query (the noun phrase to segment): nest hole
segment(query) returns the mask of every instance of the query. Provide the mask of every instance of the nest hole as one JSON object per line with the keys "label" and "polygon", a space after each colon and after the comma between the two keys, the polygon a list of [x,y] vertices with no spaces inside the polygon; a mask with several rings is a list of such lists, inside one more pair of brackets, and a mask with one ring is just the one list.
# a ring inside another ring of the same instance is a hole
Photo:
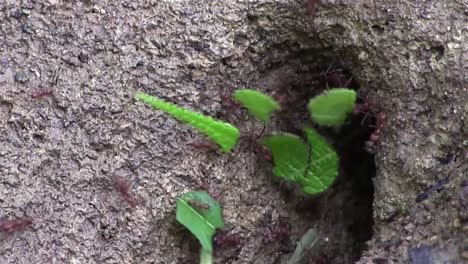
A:
{"label": "nest hole", "polygon": [[[289,189],[284,190],[285,200],[294,203],[295,212],[302,221],[306,223],[304,230],[314,226],[321,235],[320,241],[309,258],[325,258],[331,263],[352,263],[360,258],[373,234],[373,214],[372,205],[374,197],[374,189],[372,179],[376,173],[376,167],[373,153],[366,147],[366,143],[374,130],[376,121],[375,116],[365,113],[351,115],[346,124],[339,129],[329,129],[315,126],[310,123],[306,106],[310,98],[332,87],[344,87],[356,90],[359,94],[357,103],[363,103],[365,96],[362,86],[353,73],[352,67],[336,63],[337,59],[326,58],[307,60],[308,56],[300,56],[300,59],[294,59],[270,71],[268,76],[258,83],[270,84],[264,87],[266,91],[283,100],[283,110],[277,118],[276,130],[302,135],[304,126],[314,126],[325,136],[338,152],[340,159],[340,174],[331,188],[325,192],[315,197],[298,197]],[[271,88],[272,78],[276,78],[277,85]],[[315,55],[324,53],[320,52]]]}

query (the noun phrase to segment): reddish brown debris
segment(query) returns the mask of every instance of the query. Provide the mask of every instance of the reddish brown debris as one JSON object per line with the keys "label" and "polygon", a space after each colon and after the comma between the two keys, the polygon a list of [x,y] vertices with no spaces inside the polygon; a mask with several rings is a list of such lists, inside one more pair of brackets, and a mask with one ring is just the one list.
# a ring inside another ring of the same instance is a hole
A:
{"label": "reddish brown debris", "polygon": [[214,244],[216,249],[225,250],[231,248],[236,248],[240,245],[241,241],[241,237],[239,233],[229,233],[225,231],[218,231],[214,237]]}
{"label": "reddish brown debris", "polygon": [[51,90],[46,90],[44,91],[40,91],[34,92],[31,94],[31,98],[36,99],[46,97],[52,96],[53,95],[53,91]]}
{"label": "reddish brown debris", "polygon": [[320,3],[320,0],[307,0],[305,4],[305,8],[307,12],[311,15],[315,15],[317,7]]}
{"label": "reddish brown debris", "polygon": [[217,144],[211,141],[205,141],[197,142],[193,141],[186,144],[194,148],[199,149],[202,151],[207,152],[216,152],[219,148]]}
{"label": "reddish brown debris", "polygon": [[11,220],[4,219],[0,220],[0,232],[13,233],[20,230],[24,229],[29,226],[33,224],[33,219],[31,218],[25,217],[27,218],[19,218]]}
{"label": "reddish brown debris", "polygon": [[287,218],[283,217],[278,217],[278,219],[274,222],[273,227],[269,226],[268,225],[269,232],[265,237],[263,240],[264,243],[271,243],[275,241],[283,241],[289,238],[290,232],[290,225],[288,222]]}
{"label": "reddish brown debris", "polygon": [[123,197],[129,204],[131,207],[135,207],[138,203],[137,199],[134,196],[132,192],[132,186],[129,180],[126,179],[121,177],[116,177],[114,181],[114,186],[116,189]]}

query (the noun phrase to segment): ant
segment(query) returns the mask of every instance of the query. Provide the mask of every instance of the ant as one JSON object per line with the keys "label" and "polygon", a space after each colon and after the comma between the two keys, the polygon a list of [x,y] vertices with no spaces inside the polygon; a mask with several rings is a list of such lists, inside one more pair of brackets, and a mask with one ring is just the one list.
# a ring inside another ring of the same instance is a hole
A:
{"label": "ant", "polygon": [[318,4],[320,4],[320,0],[307,0],[305,4],[305,8],[308,13],[313,16],[314,14],[315,16],[316,9]]}
{"label": "ant", "polygon": [[[375,98],[370,97],[366,94],[362,100],[364,102],[357,104],[353,110],[353,114],[355,115],[364,113],[365,115],[361,122],[362,125],[369,115],[373,116],[375,119],[375,126],[372,126],[375,128],[369,137],[368,141],[366,141],[365,145],[366,150],[370,153],[375,153],[379,140],[387,119],[385,112],[383,112],[380,106]],[[367,93],[365,90],[363,93]]]}
{"label": "ant", "polygon": [[376,124],[375,129],[371,134],[368,141],[366,143],[366,149],[371,153],[375,153],[376,147],[383,129],[385,125],[386,121],[386,114],[383,112],[379,112],[376,116]]}
{"label": "ant", "polygon": [[227,118],[232,116],[236,118],[236,119],[240,119],[240,117],[237,112],[238,109],[241,109],[242,105],[233,99],[231,94],[226,94],[228,93],[221,92],[220,99],[221,97],[221,102],[222,109],[217,113],[217,117],[222,118]]}
{"label": "ant", "polygon": [[220,98],[222,98],[223,104],[227,106],[228,108],[232,110],[237,110],[235,109],[241,108],[242,105],[234,100],[231,95],[224,95]]}
{"label": "ant", "polygon": [[17,231],[24,229],[29,226],[33,224],[33,219],[28,217],[24,218],[19,218],[11,220],[0,220],[0,232],[5,232],[11,234]]}
{"label": "ant", "polygon": [[241,242],[241,237],[239,233],[233,233],[229,234],[229,233],[230,232],[218,230],[216,234],[213,239],[215,247],[222,250],[225,249],[232,248],[236,248]]}
{"label": "ant", "polygon": [[232,95],[228,93],[223,93],[225,92],[221,93],[221,102],[222,106],[226,107],[227,109],[228,110],[234,114],[236,110],[241,108],[242,106],[240,103],[234,100]]}
{"label": "ant", "polygon": [[348,79],[343,69],[339,68],[338,68],[331,70],[333,63],[332,63],[325,72],[322,72],[321,75],[325,78],[326,84],[326,88],[329,89],[331,85],[331,87],[345,88],[349,88],[353,78],[353,76],[352,76]]}
{"label": "ant", "polygon": [[198,211],[205,210],[209,210],[211,206],[208,204],[203,202],[196,199],[191,199],[193,200],[188,200],[187,203],[193,208]]}
{"label": "ant", "polygon": [[261,156],[264,160],[268,161],[272,161],[273,159],[272,154],[268,149],[257,142],[255,145],[254,150],[254,151],[256,154]]}
{"label": "ant", "polygon": [[34,92],[31,94],[31,98],[36,99],[46,97],[52,96],[53,94],[53,90],[47,90],[43,91],[40,91]]}
{"label": "ant", "polygon": [[293,92],[293,87],[294,83],[289,80],[282,78],[281,77],[278,83],[270,95],[280,104],[281,108],[277,111],[284,112],[285,112],[297,98],[296,99],[297,95]]}
{"label": "ant", "polygon": [[267,126],[264,126],[259,134],[255,134],[253,133],[243,137],[249,144],[251,146],[253,146],[254,153],[261,156],[264,160],[271,161],[272,159],[272,155],[270,151],[259,142],[259,141],[262,137],[264,134],[266,127]]}
{"label": "ant", "polygon": [[368,114],[370,113],[374,113],[378,111],[379,106],[376,98],[370,97],[366,94],[364,94],[368,92],[367,91],[363,91],[365,92],[361,92],[365,95],[360,95],[362,98],[362,96],[365,98],[361,100],[364,102],[360,104],[356,104],[355,108],[353,110],[353,114],[357,114],[364,113]]}
{"label": "ant", "polygon": [[193,141],[186,144],[194,148],[199,149],[200,149],[205,152],[216,152],[218,149],[218,145],[215,143],[211,141],[207,141],[195,142]]}
{"label": "ant", "polygon": [[136,199],[133,195],[131,189],[131,184],[128,180],[121,177],[116,177],[114,181],[114,186],[116,189],[130,205],[131,207],[135,207],[138,203]]}
{"label": "ant", "polygon": [[270,231],[263,240],[264,243],[271,243],[275,241],[280,241],[282,242],[289,238],[290,232],[290,226],[285,217],[277,217],[279,218],[275,221],[274,222],[273,227],[269,226],[268,227],[269,231]]}

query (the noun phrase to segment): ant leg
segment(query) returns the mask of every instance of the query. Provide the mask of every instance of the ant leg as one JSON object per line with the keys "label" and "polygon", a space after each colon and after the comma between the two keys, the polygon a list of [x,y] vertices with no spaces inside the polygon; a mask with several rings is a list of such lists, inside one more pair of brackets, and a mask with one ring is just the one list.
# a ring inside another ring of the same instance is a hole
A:
{"label": "ant leg", "polygon": [[[334,58],[331,63],[325,72],[322,74],[325,79],[326,79],[327,76],[330,72],[334,64],[335,60]],[[328,81],[326,81],[326,90],[330,90],[328,83]]]}
{"label": "ant leg", "polygon": [[272,228],[273,231],[276,230],[278,222],[278,218],[277,220],[274,220],[273,223],[273,230]]}
{"label": "ant leg", "polygon": [[333,59],[331,63],[325,72],[324,75],[325,76],[330,72],[331,68],[332,68],[335,61],[335,59]]}
{"label": "ant leg", "polygon": [[274,228],[273,228],[269,225],[267,225],[267,227],[270,233],[273,233]]}
{"label": "ant leg", "polygon": [[263,136],[266,129],[266,125],[264,124],[263,123],[263,127],[260,133],[260,134],[256,139],[257,141]]}
{"label": "ant leg", "polygon": [[352,74],[350,78],[345,84],[343,87],[346,88],[348,88],[348,86],[351,82],[354,77],[354,74]]}
{"label": "ant leg", "polygon": [[[372,115],[368,112],[366,112],[364,117],[361,121],[361,127],[363,125],[366,119],[370,116]],[[368,126],[371,127],[373,126]]]}

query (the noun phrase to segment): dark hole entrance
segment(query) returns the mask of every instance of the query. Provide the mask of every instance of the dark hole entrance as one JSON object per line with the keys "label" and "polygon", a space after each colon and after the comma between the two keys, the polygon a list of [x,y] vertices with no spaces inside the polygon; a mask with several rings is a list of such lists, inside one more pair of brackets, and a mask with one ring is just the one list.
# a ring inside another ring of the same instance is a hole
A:
{"label": "dark hole entrance", "polygon": [[[376,172],[374,155],[368,151],[366,144],[375,128],[376,117],[368,113],[352,114],[346,124],[338,130],[319,127],[315,127],[336,149],[340,158],[340,174],[332,187],[324,193],[316,197],[299,199],[289,190],[285,190],[285,200],[295,202],[296,213],[311,224],[305,229],[315,226],[321,236],[321,240],[314,250],[312,258],[326,258],[331,263],[352,263],[358,260],[365,249],[365,243],[372,238],[373,216],[372,206],[374,195],[374,189],[372,180]],[[283,94],[282,99],[287,98],[285,102],[286,108],[280,115],[278,119],[278,128],[283,131],[301,135],[304,125],[314,126],[310,122],[306,106],[310,98],[332,87],[345,87],[359,91],[362,95],[361,85],[353,77],[351,69],[335,64],[330,65],[330,60],[324,60],[328,63],[317,64],[313,67],[304,67],[302,58],[300,63],[279,66],[285,68],[292,67],[295,78],[292,82],[280,80],[276,89],[272,89],[268,92]],[[357,103],[363,103],[366,95],[360,97]]]}

